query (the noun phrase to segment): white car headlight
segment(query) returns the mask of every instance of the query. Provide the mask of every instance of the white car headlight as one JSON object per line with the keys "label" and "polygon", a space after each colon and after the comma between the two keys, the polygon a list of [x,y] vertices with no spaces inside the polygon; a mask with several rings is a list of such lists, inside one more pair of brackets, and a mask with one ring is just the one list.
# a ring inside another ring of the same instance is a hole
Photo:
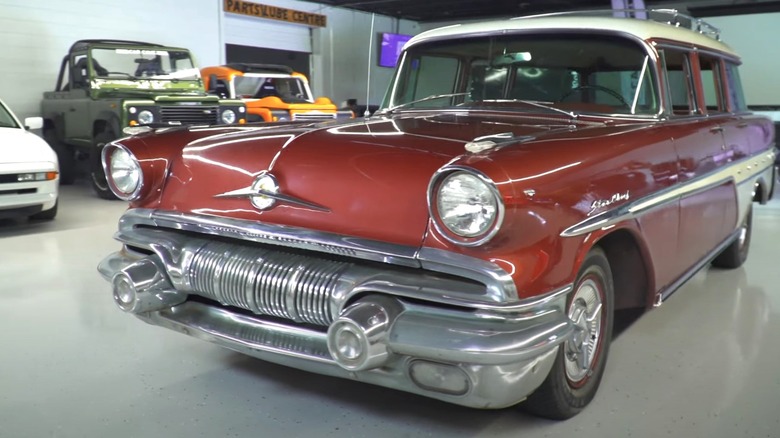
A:
{"label": "white car headlight", "polygon": [[139,124],[146,125],[150,124],[154,122],[154,116],[152,112],[148,110],[143,110],[138,113],[138,120]]}
{"label": "white car headlight", "polygon": [[446,175],[436,186],[437,190],[433,193],[435,205],[434,221],[438,225],[443,226],[446,230],[439,229],[449,240],[459,244],[472,246],[484,243],[494,235],[503,217],[503,204],[495,185],[486,177],[469,171],[459,170]]}
{"label": "white car headlight", "polygon": [[231,124],[235,122],[236,120],[236,115],[234,111],[229,109],[227,109],[223,111],[221,115],[221,119],[224,124]]}
{"label": "white car headlight", "polygon": [[129,151],[122,147],[107,146],[111,148],[110,152],[107,178],[109,178],[111,188],[118,197],[125,200],[133,200],[137,195],[140,189],[142,180],[142,173],[140,163]]}

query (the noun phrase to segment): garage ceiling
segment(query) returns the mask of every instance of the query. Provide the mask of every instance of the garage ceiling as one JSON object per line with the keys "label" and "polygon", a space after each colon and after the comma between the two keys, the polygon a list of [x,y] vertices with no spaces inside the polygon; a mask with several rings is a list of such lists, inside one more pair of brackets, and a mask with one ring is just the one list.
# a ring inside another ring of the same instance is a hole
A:
{"label": "garage ceiling", "polygon": [[[497,17],[509,17],[576,10],[609,9],[611,5],[611,0],[310,0],[328,6],[348,8],[421,22],[445,21]],[[691,0],[684,2],[693,16],[735,15],[742,13],[773,12],[780,10],[780,1],[736,0]],[[680,8],[681,1],[657,0],[645,0],[646,8]]]}

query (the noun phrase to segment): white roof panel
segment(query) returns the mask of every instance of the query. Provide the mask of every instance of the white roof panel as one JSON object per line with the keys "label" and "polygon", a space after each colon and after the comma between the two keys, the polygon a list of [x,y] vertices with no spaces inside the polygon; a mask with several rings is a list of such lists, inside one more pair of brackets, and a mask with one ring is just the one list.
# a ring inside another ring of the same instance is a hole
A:
{"label": "white roof panel", "polygon": [[409,47],[423,41],[435,39],[447,39],[473,35],[499,34],[504,31],[517,32],[549,30],[572,31],[596,31],[622,33],[635,36],[642,40],[663,39],[692,44],[698,47],[724,52],[735,57],[739,57],[730,46],[711,37],[689,29],[655,21],[630,18],[579,16],[545,16],[518,18],[452,25],[424,32],[411,39],[405,47]]}

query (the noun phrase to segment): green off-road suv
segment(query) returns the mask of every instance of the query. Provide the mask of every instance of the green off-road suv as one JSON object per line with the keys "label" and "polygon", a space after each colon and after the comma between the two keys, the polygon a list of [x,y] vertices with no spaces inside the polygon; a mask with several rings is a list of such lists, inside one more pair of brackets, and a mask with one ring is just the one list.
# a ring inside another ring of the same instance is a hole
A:
{"label": "green off-road suv", "polygon": [[240,100],[222,100],[206,93],[198,69],[188,49],[167,47],[155,44],[115,40],[81,40],[73,44],[62,62],[55,91],[43,93],[42,112],[44,119],[44,136],[59,157],[61,184],[72,183],[79,169],[86,171],[97,194],[102,198],[115,199],[108,187],[99,157],[104,145],[122,135],[126,127],[165,127],[185,125],[203,125],[245,123],[245,105]]}

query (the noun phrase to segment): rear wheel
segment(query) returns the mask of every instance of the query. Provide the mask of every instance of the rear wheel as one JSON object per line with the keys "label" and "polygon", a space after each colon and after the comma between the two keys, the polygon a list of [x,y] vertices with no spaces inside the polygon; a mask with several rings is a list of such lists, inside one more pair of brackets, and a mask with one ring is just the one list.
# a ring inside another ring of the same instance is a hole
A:
{"label": "rear wheel", "polygon": [[102,165],[102,161],[101,157],[103,149],[107,143],[113,141],[117,136],[109,129],[98,134],[95,138],[95,147],[90,158],[90,179],[94,190],[99,197],[103,199],[112,200],[118,199],[109,188],[105,173]]}
{"label": "rear wheel", "polygon": [[599,248],[594,248],[587,256],[577,277],[567,308],[567,313],[575,328],[574,333],[559,349],[553,366],[547,378],[537,390],[529,396],[524,405],[530,412],[543,417],[559,420],[567,419],[577,414],[593,399],[599,386],[604,370],[612,335],[614,294],[611,270],[604,252]]}
{"label": "rear wheel", "polygon": [[75,153],[71,147],[59,141],[54,130],[50,128],[44,130],[43,135],[44,139],[54,151],[57,156],[59,164],[60,180],[60,185],[70,185],[75,181],[76,173],[76,164]]}
{"label": "rear wheel", "polygon": [[746,260],[749,252],[752,230],[752,205],[751,205],[739,229],[739,233],[736,239],[715,258],[712,263],[715,266],[720,268],[733,269],[740,267]]}

